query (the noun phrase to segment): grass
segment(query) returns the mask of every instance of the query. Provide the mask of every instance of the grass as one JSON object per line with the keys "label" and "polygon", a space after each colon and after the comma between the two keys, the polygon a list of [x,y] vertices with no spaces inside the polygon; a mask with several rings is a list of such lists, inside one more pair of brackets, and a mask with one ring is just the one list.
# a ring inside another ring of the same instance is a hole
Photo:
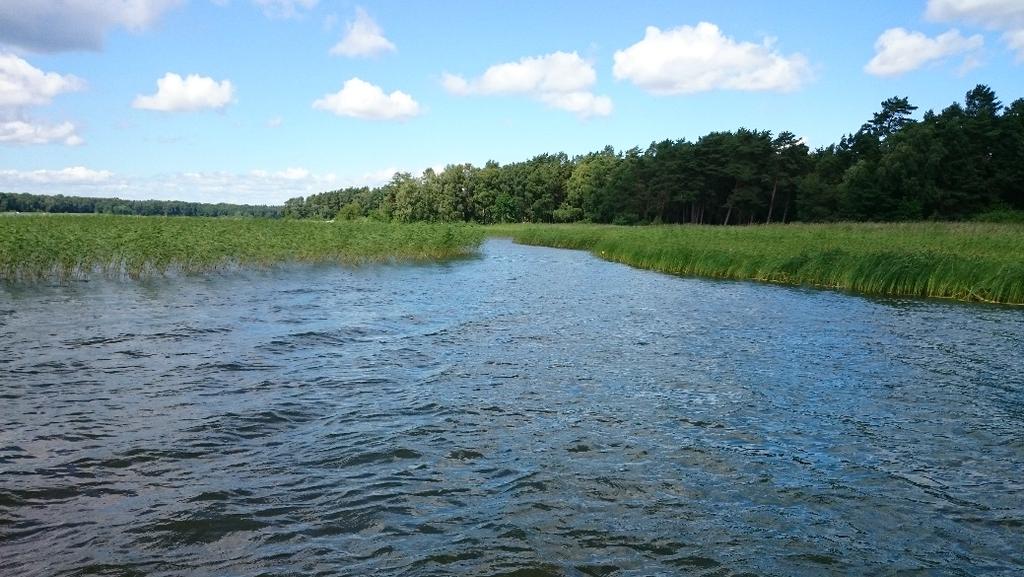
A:
{"label": "grass", "polygon": [[750,280],[848,290],[877,295],[930,297],[1024,305],[1024,226],[1017,224],[972,223],[842,223],[838,224],[793,224],[744,227],[676,226],[626,227],[603,225],[504,225],[488,227],[488,234],[510,236],[519,243],[585,250],[607,260],[677,275]]}
{"label": "grass", "polygon": [[333,222],[254,219],[144,217],[94,215],[20,215],[0,217],[0,280],[15,281],[65,280],[96,275],[115,278],[135,278],[172,273],[192,274],[243,266],[267,266],[281,262],[336,262],[350,264],[395,261],[424,261],[452,258],[473,253],[483,238],[482,228],[462,225],[424,224],[399,225],[366,221]]}
{"label": "grass", "polygon": [[368,221],[331,222],[257,219],[179,218],[89,215],[15,215],[0,217],[0,281],[66,280],[97,275],[116,278],[136,278],[172,273],[192,274],[246,266],[267,266],[282,262],[334,262],[350,264],[448,259],[473,253],[485,235],[510,236],[521,243],[590,251],[604,259],[671,274],[760,281],[841,289],[876,295],[932,297],[1024,305],[1024,225],[989,223],[799,224],[741,227],[675,226],[626,227],[603,225],[511,225],[393,224]]}

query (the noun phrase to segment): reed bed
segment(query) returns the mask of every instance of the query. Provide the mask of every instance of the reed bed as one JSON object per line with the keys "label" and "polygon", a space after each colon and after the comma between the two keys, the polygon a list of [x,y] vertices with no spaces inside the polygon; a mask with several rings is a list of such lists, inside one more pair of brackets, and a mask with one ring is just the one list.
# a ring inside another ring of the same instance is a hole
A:
{"label": "reed bed", "polygon": [[743,227],[677,226],[624,227],[605,225],[509,225],[489,227],[489,234],[510,236],[519,243],[586,250],[604,259],[677,275],[750,280],[838,289],[876,295],[930,297],[1024,305],[1024,226],[1017,224],[969,223],[841,223],[837,224],[793,224]]}
{"label": "reed bed", "polygon": [[92,215],[19,215],[0,217],[0,280],[25,282],[86,278],[97,275],[110,278],[137,278],[171,273],[192,274],[252,266],[262,267],[284,262],[335,262],[349,264],[398,261],[428,261],[458,257],[473,253],[484,237],[480,227],[443,224],[413,224],[403,225],[364,221],[329,222],[258,219],[181,218]]}

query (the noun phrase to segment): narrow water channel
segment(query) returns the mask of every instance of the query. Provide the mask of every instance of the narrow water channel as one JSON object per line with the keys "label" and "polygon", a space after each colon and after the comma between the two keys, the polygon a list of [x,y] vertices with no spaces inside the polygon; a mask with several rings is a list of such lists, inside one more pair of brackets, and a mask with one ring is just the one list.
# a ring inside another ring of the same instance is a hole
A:
{"label": "narrow water channel", "polygon": [[671,277],[608,263],[581,252],[521,246],[492,239],[475,259],[431,265],[353,268],[294,266],[209,277],[0,289],[0,574],[13,576],[128,575],[492,575],[525,576],[768,575],[1024,575],[1024,310],[936,301],[874,299],[828,291]]}

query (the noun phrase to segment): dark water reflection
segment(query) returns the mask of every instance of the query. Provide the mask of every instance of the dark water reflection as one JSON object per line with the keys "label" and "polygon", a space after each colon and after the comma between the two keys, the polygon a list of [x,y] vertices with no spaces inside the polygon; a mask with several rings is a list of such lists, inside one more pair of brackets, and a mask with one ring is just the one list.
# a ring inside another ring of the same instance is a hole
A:
{"label": "dark water reflection", "polygon": [[491,240],[480,259],[428,266],[298,267],[220,277],[0,290],[0,573],[7,575],[835,575],[1021,575],[1024,565],[1024,310],[934,302],[875,300],[829,292],[674,278],[606,263],[579,252],[523,247]]}

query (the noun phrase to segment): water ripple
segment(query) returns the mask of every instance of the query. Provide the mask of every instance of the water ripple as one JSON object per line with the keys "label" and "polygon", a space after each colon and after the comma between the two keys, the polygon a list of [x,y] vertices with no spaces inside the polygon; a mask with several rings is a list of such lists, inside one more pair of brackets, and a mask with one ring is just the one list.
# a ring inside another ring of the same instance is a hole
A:
{"label": "water ripple", "polygon": [[706,575],[1018,575],[1024,572],[1024,381],[1019,351],[1024,350],[1024,312],[1014,309],[921,301],[875,299],[793,288],[674,278],[595,260],[586,254],[489,242],[481,259],[425,266],[299,267],[143,283],[103,283],[0,292],[0,573],[30,576],[227,575],[574,576]]}

